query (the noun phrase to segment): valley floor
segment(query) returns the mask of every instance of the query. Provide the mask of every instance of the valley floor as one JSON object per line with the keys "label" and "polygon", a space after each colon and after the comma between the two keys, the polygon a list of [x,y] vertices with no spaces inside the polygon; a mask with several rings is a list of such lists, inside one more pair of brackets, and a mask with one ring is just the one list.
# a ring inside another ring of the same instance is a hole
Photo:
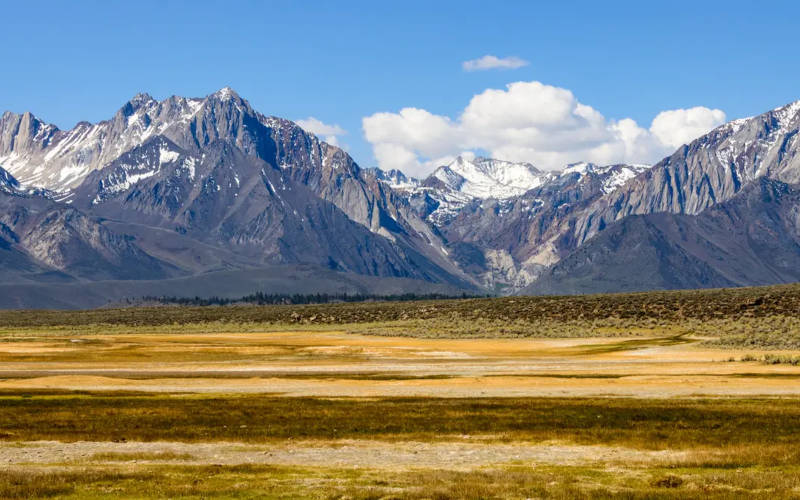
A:
{"label": "valley floor", "polygon": [[800,498],[800,357],[800,350],[744,349],[708,334],[682,331],[673,325],[571,338],[426,338],[388,335],[381,325],[201,325],[133,325],[11,326],[0,329],[0,498],[611,498]]}

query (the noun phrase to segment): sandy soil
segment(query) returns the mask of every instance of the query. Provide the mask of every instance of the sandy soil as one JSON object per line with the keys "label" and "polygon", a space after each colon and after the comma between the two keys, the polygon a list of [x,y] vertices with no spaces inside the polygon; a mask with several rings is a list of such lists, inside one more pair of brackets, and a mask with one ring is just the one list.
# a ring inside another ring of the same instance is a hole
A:
{"label": "sandy soil", "polygon": [[160,392],[240,392],[280,394],[288,396],[421,396],[462,397],[489,396],[602,396],[667,397],[772,395],[777,396],[800,395],[800,367],[726,360],[743,356],[744,352],[705,348],[690,339],[666,346],[663,338],[517,339],[419,339],[400,337],[377,337],[331,332],[266,332],[226,334],[160,334],[96,335],[0,340],[0,389],[134,390]]}

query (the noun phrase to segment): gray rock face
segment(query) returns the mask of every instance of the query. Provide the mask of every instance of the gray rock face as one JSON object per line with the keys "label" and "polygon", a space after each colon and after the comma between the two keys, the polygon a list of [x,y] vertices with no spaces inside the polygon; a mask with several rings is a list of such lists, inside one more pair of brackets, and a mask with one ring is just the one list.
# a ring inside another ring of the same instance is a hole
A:
{"label": "gray rock face", "polygon": [[775,180],[760,178],[750,183],[729,200],[695,215],[660,213],[627,217],[611,225],[557,264],[531,286],[525,289],[526,293],[564,294],[669,289],[722,287],[786,283],[800,280],[800,189]]}
{"label": "gray rock face", "polygon": [[447,279],[449,275],[410,249],[371,233],[368,228],[352,220],[334,204],[318,197],[308,187],[256,157],[246,155],[231,141],[219,140],[204,147],[200,156],[195,156],[163,137],[157,136],[127,153],[105,168],[94,172],[76,189],[72,198],[74,206],[102,218],[135,224],[143,223],[176,232],[188,238],[235,253],[238,259],[251,265],[274,264],[317,264],[335,270],[382,276],[406,277],[434,281]]}
{"label": "gray rock face", "polygon": [[735,121],[722,126],[683,147],[613,194],[600,200],[579,217],[575,227],[580,243],[595,234],[601,226],[631,215],[664,212],[690,214],[697,214],[709,207],[729,199],[754,180],[766,177],[789,183],[800,183],[800,140],[797,133],[800,128],[800,101],[752,118]]}

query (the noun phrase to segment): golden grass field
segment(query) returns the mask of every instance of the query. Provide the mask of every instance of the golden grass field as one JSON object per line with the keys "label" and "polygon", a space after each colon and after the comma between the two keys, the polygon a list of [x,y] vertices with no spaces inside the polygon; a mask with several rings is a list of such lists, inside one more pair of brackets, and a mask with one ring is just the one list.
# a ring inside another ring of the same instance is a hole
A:
{"label": "golden grass field", "polygon": [[800,496],[800,333],[796,311],[797,286],[756,289],[565,298],[474,299],[453,301],[302,306],[174,308],[72,312],[0,312],[0,498],[723,498],[795,498]]}

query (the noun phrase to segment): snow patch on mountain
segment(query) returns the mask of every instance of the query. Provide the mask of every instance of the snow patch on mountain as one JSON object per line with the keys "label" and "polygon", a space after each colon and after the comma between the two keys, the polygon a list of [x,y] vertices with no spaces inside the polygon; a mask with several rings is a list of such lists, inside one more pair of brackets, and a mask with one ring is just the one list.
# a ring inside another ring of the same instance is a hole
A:
{"label": "snow patch on mountain", "polygon": [[190,156],[186,156],[176,149],[174,145],[162,137],[156,137],[148,144],[127,153],[114,163],[106,176],[99,181],[98,193],[91,203],[95,205],[118,193],[125,191],[139,182],[151,178],[163,171],[164,167],[180,161],[175,175],[181,176],[184,171],[190,180],[194,180],[197,160]]}
{"label": "snow patch on mountain", "polygon": [[188,98],[174,96],[159,102],[147,94],[137,94],[119,110],[112,119],[92,124],[83,121],[70,130],[62,131],[52,125],[45,124],[31,115],[3,114],[3,120],[7,123],[31,123],[30,127],[37,132],[23,145],[12,142],[9,150],[0,152],[0,163],[19,179],[22,184],[64,192],[76,187],[92,172],[103,167],[130,150],[152,138],[161,135],[169,135],[169,130],[182,130],[188,128],[190,123],[211,99],[231,101],[239,108],[238,97],[231,89],[224,89],[205,98]]}
{"label": "snow patch on mountain", "polygon": [[643,165],[630,165],[632,166],[622,165],[615,169],[612,168],[611,174],[604,180],[602,189],[605,194],[609,194],[625,184],[642,172],[650,168],[649,166]]}
{"label": "snow patch on mountain", "polygon": [[439,168],[431,175],[441,181],[450,189],[475,198],[486,199],[490,198],[503,199],[520,195],[531,189],[538,187],[551,177],[551,174],[542,172],[529,163],[517,163],[480,157],[471,159],[460,156],[447,166]]}
{"label": "snow patch on mountain", "polygon": [[19,153],[15,151],[3,156],[0,156],[0,168],[6,169],[9,173],[13,173],[16,170],[18,170],[20,165],[24,165],[26,163],[25,159],[20,157]]}
{"label": "snow patch on mountain", "polygon": [[162,165],[170,163],[176,160],[180,157],[180,153],[169,149],[167,149],[165,145],[161,145],[159,152],[159,165]]}
{"label": "snow patch on mountain", "polygon": [[789,126],[793,123],[797,116],[800,111],[800,99],[788,105],[776,109],[775,112],[777,118],[780,124],[780,126],[784,128]]}
{"label": "snow patch on mountain", "polygon": [[567,175],[575,173],[582,175],[592,171],[596,168],[596,165],[590,163],[582,162],[570,164],[561,171],[561,175]]}
{"label": "snow patch on mountain", "polygon": [[419,179],[407,176],[402,172],[400,170],[394,169],[387,171],[383,171],[377,168],[367,169],[366,170],[381,182],[396,190],[412,190],[418,188],[421,182]]}
{"label": "snow patch on mountain", "polygon": [[605,195],[611,193],[641,173],[651,168],[651,166],[642,164],[622,165],[613,165],[599,166],[593,163],[581,162],[568,165],[560,174],[561,176],[575,174],[582,176],[590,174],[598,176],[602,179],[602,190]]}

